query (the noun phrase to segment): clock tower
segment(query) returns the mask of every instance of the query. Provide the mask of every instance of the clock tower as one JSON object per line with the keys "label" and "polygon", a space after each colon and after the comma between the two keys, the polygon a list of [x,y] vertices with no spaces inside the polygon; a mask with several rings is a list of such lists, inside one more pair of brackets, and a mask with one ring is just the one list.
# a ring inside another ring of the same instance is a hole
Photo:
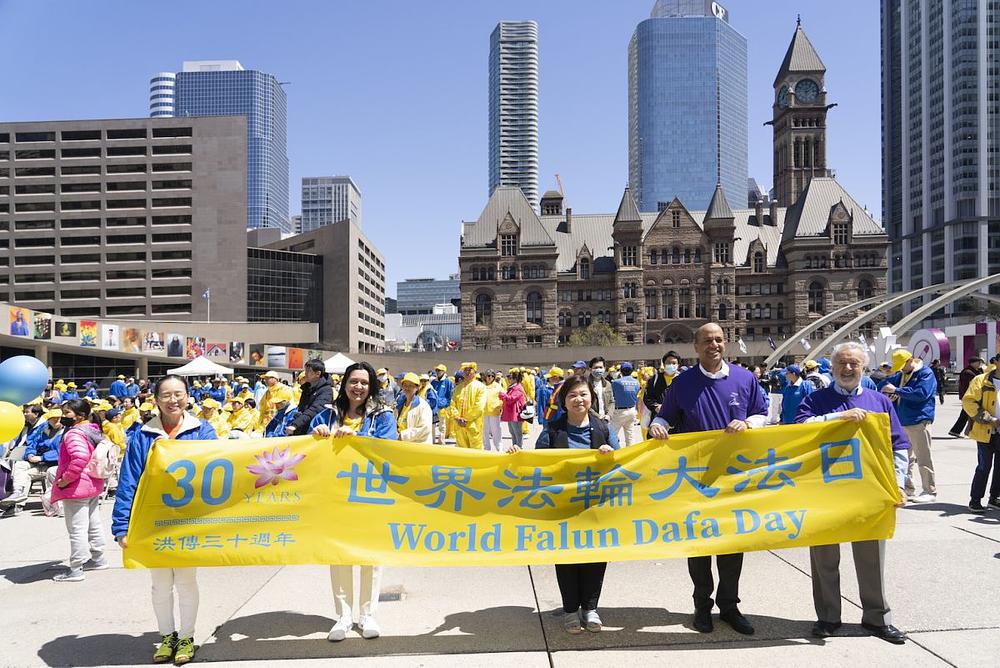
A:
{"label": "clock tower", "polygon": [[774,196],[780,206],[788,207],[793,205],[813,177],[830,176],[826,160],[826,112],[835,105],[826,105],[825,66],[804,32],[799,21],[774,83],[773,119],[769,122],[773,127],[773,176]]}

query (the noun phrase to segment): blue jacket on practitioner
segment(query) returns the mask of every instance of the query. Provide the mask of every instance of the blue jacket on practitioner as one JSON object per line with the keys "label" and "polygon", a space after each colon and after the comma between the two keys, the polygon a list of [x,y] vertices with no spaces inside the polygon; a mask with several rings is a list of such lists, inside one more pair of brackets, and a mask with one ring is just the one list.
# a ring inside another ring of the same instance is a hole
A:
{"label": "blue jacket on practitioner", "polygon": [[[396,419],[391,409],[382,405],[376,408],[367,410],[361,427],[357,435],[388,440],[398,440],[398,435]],[[336,430],[336,426],[332,426],[337,420],[334,414],[334,408],[326,407],[314,417],[309,426],[309,433],[313,432],[316,426],[325,424],[331,427],[331,432]]]}
{"label": "blue jacket on practitioner", "polygon": [[450,407],[452,397],[454,390],[454,382],[446,375],[440,379],[436,378],[432,378],[430,382],[431,386],[437,397],[437,410]]}
{"label": "blue jacket on practitioner", "polygon": [[46,464],[57,464],[61,444],[66,428],[60,428],[56,433],[50,433],[48,422],[44,421],[43,426],[32,430],[27,437],[24,457],[26,461],[28,456],[39,456]]}
{"label": "blue jacket on practitioner", "polygon": [[935,415],[935,402],[937,390],[937,383],[934,373],[929,367],[922,366],[911,374],[904,385],[900,385],[902,381],[902,371],[887,378],[886,383],[895,386],[898,399],[895,404],[897,414],[903,426],[912,426],[924,422],[933,422]]}
{"label": "blue jacket on practitioner", "polygon": [[[148,456],[155,440],[167,437],[158,415],[141,427],[128,442],[120,470],[118,486],[115,495],[115,502],[112,514],[112,536],[117,537],[127,534],[134,497],[140,479],[145,469]],[[206,421],[185,413],[180,430],[173,436],[173,440],[213,440],[217,438],[214,428]]]}

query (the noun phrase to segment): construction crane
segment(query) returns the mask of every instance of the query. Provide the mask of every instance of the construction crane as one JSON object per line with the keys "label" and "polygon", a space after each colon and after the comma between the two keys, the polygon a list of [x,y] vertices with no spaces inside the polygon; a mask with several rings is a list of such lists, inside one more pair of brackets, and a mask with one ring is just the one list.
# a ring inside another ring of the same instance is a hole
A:
{"label": "construction crane", "polygon": [[556,173],[555,175],[559,188],[560,196],[561,194],[564,198],[564,193],[563,184],[560,177],[559,173]]}

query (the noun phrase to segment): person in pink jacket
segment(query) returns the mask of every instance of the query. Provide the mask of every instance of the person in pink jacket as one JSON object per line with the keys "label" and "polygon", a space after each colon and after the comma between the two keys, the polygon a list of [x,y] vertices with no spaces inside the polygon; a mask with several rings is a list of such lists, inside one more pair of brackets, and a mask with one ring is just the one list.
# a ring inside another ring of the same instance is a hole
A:
{"label": "person in pink jacket", "polygon": [[103,491],[105,482],[102,478],[92,478],[85,472],[95,447],[101,436],[100,426],[91,422],[91,406],[86,400],[74,399],[63,404],[63,425],[67,429],[61,445],[51,496],[52,504],[62,500],[66,525],[69,534],[71,551],[68,571],[54,576],[53,580],[60,582],[75,582],[84,580],[84,570],[105,570],[111,566],[104,556],[105,544],[104,532],[99,509],[99,497]]}
{"label": "person in pink jacket", "polygon": [[522,375],[520,371],[511,371],[510,376],[511,383],[505,392],[500,392],[499,396],[502,402],[501,421],[507,423],[511,436],[513,444],[518,449],[523,448],[523,437],[522,422],[520,414],[527,404],[527,398],[521,385]]}

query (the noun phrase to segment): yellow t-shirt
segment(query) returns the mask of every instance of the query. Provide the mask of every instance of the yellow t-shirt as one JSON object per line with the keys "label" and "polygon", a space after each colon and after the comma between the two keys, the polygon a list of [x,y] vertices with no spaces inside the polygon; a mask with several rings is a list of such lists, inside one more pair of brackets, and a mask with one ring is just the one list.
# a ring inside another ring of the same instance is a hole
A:
{"label": "yellow t-shirt", "polygon": [[355,432],[359,432],[363,424],[364,418],[362,417],[354,418],[350,418],[345,416],[343,419],[343,426],[349,427],[351,429]]}
{"label": "yellow t-shirt", "polygon": [[411,406],[412,402],[405,402],[403,405],[397,420],[397,426],[398,432],[401,432],[407,428],[407,424],[406,419]]}

